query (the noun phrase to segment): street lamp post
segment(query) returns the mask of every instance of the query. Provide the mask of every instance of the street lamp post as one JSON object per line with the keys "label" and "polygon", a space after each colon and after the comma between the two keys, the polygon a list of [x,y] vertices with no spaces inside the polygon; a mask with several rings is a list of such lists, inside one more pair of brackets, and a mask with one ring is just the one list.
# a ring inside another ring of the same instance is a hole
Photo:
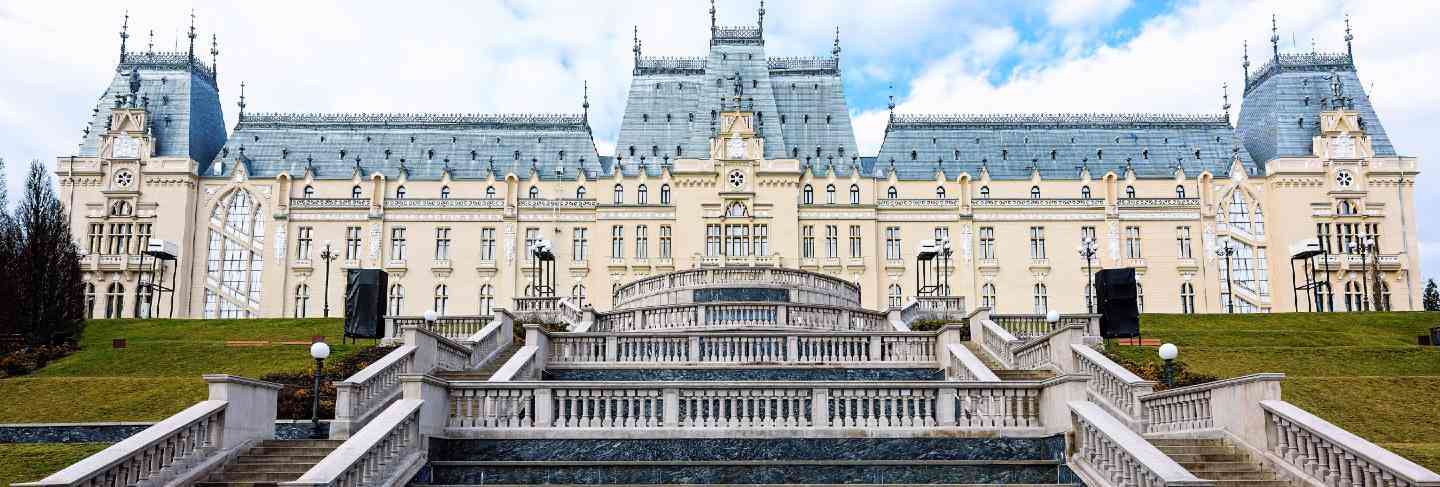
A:
{"label": "street lamp post", "polygon": [[427,329],[433,331],[435,330],[435,326],[438,319],[437,313],[432,309],[425,311],[422,316]]}
{"label": "street lamp post", "polygon": [[1235,297],[1233,289],[1233,280],[1231,262],[1231,256],[1235,253],[1235,249],[1228,240],[1225,240],[1220,248],[1216,249],[1216,255],[1221,256],[1225,258],[1226,276],[1226,289],[1228,313],[1234,314],[1234,307]]}
{"label": "street lamp post", "polygon": [[1164,375],[1163,379],[1167,388],[1174,388],[1174,381],[1173,362],[1178,355],[1178,347],[1171,343],[1165,343],[1159,347],[1158,351],[1160,358],[1164,360]]}
{"label": "street lamp post", "polygon": [[318,409],[319,405],[321,373],[324,359],[330,354],[330,347],[324,341],[319,341],[312,344],[310,348],[310,354],[315,360],[314,379],[312,393],[312,431],[310,437],[312,439],[326,439],[328,436],[321,428]]}
{"label": "street lamp post", "polygon": [[1370,287],[1372,299],[1372,309],[1376,311],[1387,311],[1389,310],[1382,306],[1382,278],[1378,266],[1378,257],[1379,255],[1378,242],[1373,235],[1365,237],[1365,245],[1369,251],[1370,259],[1364,261],[1364,265],[1369,266],[1372,264],[1370,275],[1372,280]]}
{"label": "street lamp post", "polygon": [[1080,256],[1085,259],[1087,272],[1086,273],[1086,281],[1085,296],[1087,307],[1087,313],[1094,314],[1095,312],[1093,276],[1093,260],[1096,254],[1096,247],[1094,239],[1087,236],[1082,238],[1081,242],[1077,249]]}
{"label": "street lamp post", "polygon": [[[1369,246],[1369,240],[1368,237],[1365,241],[1359,242],[1353,240],[1349,242],[1348,249],[1351,254],[1358,252],[1360,256],[1361,266],[1361,274],[1362,298],[1358,300],[1359,311],[1366,311],[1371,308],[1370,303],[1365,302],[1371,300],[1369,280],[1370,275],[1368,265],[1367,251]],[[1349,289],[1347,288],[1347,296]]]}
{"label": "street lamp post", "polygon": [[330,310],[329,297],[329,291],[331,268],[331,262],[339,256],[332,250],[331,241],[326,241],[322,250],[318,256],[325,262],[324,294],[323,303],[323,317],[328,318]]}

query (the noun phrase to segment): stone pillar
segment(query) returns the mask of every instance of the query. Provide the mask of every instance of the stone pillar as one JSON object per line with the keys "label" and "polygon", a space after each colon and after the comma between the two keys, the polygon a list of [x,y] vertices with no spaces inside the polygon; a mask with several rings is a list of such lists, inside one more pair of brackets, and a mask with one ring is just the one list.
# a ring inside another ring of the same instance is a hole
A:
{"label": "stone pillar", "polygon": [[354,389],[355,384],[343,381],[334,383],[336,391],[335,417],[330,424],[329,434],[331,439],[347,439],[351,433],[350,429],[358,419],[351,414],[356,399]]}
{"label": "stone pillar", "polygon": [[535,347],[535,353],[531,370],[535,377],[517,377],[513,380],[538,380],[548,364],[548,358],[549,346],[548,341],[549,335],[537,324],[524,324],[526,340],[525,347]]}
{"label": "stone pillar", "polygon": [[228,402],[224,414],[224,424],[218,446],[221,450],[227,450],[253,440],[256,441],[274,438],[274,433],[278,395],[283,385],[275,383],[223,374],[207,374],[202,377],[207,382],[209,391],[209,400]]}
{"label": "stone pillar", "polygon": [[411,325],[400,328],[404,344],[413,345],[415,349],[411,371],[418,373],[428,373],[436,368],[438,364],[438,344],[435,336],[417,326]]}
{"label": "stone pillar", "polygon": [[443,436],[448,419],[449,411],[447,382],[437,377],[426,374],[402,374],[400,378],[402,385],[402,400],[423,400],[419,415],[419,428],[422,448],[429,443],[423,437],[432,436]]}
{"label": "stone pillar", "polygon": [[679,405],[678,388],[663,388],[663,427],[679,427]]}
{"label": "stone pillar", "polygon": [[883,348],[882,337],[878,336],[869,336],[869,354],[868,361],[873,362],[881,361],[885,358],[883,355]]}
{"label": "stone pillar", "polygon": [[797,362],[800,356],[799,350],[798,337],[797,335],[786,335],[786,354],[784,362],[790,363]]}
{"label": "stone pillar", "polygon": [[939,388],[936,400],[936,418],[939,426],[943,427],[955,425],[955,399],[957,392],[957,388]]}
{"label": "stone pillar", "polygon": [[981,307],[968,317],[967,321],[970,332],[970,341],[978,344],[983,340],[980,323],[984,321],[990,320],[990,309]]}
{"label": "stone pillar", "polygon": [[604,345],[605,361],[612,363],[618,362],[618,336],[611,335],[604,337]]}
{"label": "stone pillar", "polygon": [[1041,424],[1047,434],[1065,433],[1072,429],[1072,418],[1068,403],[1072,401],[1087,401],[1086,387],[1089,377],[1084,375],[1062,375],[1044,382],[1040,398],[1040,414]]}
{"label": "stone pillar", "polygon": [[688,354],[687,356],[688,362],[695,363],[699,363],[702,361],[700,344],[700,337],[693,335],[688,337]]}
{"label": "stone pillar", "polygon": [[1266,414],[1260,403],[1261,401],[1281,399],[1281,382],[1286,375],[1278,373],[1258,373],[1227,380],[1232,384],[1210,390],[1210,403],[1212,419],[1216,428],[1224,430],[1239,438],[1251,447],[1263,449],[1267,444],[1267,425]]}
{"label": "stone pillar", "polygon": [[822,428],[830,426],[829,418],[828,397],[828,388],[821,388],[817,387],[812,389],[812,394],[811,398],[812,408],[811,414],[812,420],[811,428]]}
{"label": "stone pillar", "polygon": [[548,388],[537,388],[534,390],[535,412],[535,422],[534,427],[541,428],[546,428],[551,427],[554,422],[554,414],[552,389]]}
{"label": "stone pillar", "polygon": [[952,323],[946,325],[940,329],[935,342],[935,349],[934,353],[941,368],[945,368],[950,366],[952,361],[949,349],[949,345],[956,344],[963,346],[962,325]]}

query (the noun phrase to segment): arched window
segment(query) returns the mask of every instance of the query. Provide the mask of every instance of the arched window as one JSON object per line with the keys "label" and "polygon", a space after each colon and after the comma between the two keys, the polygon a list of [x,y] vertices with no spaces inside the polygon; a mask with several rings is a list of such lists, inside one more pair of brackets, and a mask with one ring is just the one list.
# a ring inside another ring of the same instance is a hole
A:
{"label": "arched window", "polygon": [[890,186],[887,190],[887,199],[898,199],[898,191],[896,187]]}
{"label": "arched window", "polygon": [[900,284],[891,284],[889,287],[888,303],[890,308],[899,308],[903,306],[903,290]]}
{"label": "arched window", "polygon": [[95,305],[97,300],[96,287],[94,283],[86,282],[84,291],[85,295],[84,297],[85,301],[84,307],[85,319],[94,319]]}
{"label": "arched window", "polygon": [[105,319],[114,319],[123,318],[125,291],[124,285],[119,282],[112,282],[107,289],[106,298]]}
{"label": "arched window", "polygon": [[129,202],[125,201],[117,201],[111,206],[110,213],[111,216],[130,216],[133,211]]}
{"label": "arched window", "polygon": [[571,288],[571,296],[572,300],[577,307],[584,307],[587,296],[587,291],[584,285],[577,284]]}
{"label": "arched window", "polygon": [[981,186],[979,193],[981,199],[990,199],[990,188],[987,186]]}
{"label": "arched window", "polygon": [[401,185],[396,188],[395,193],[395,197],[398,199],[404,199],[406,196],[406,190],[405,186]]}
{"label": "arched window", "polygon": [[637,189],[637,204],[648,204],[648,189],[646,184],[640,184]]}
{"label": "arched window", "polygon": [[432,309],[438,314],[444,316],[446,313],[448,302],[448,286],[444,284],[440,284],[435,287],[434,301]]}
{"label": "arched window", "polygon": [[492,199],[496,197],[496,190],[494,186],[487,186],[485,193],[486,198]]}
{"label": "arched window", "polygon": [[1176,198],[1182,199],[1186,198],[1186,191],[1184,185],[1176,185],[1175,190]]}
{"label": "arched window", "polygon": [[313,197],[315,192],[314,187],[310,185],[306,185],[303,189],[302,193],[304,198],[308,199]]}
{"label": "arched window", "polygon": [[1196,313],[1195,302],[1195,293],[1192,283],[1186,282],[1181,284],[1180,289],[1180,298],[1182,306],[1182,313],[1187,314],[1192,314]]}
{"label": "arched window", "polygon": [[303,283],[296,286],[294,298],[294,318],[305,318],[308,314],[308,306],[310,295],[309,285]]}
{"label": "arched window", "polygon": [[1032,312],[1038,314],[1044,314],[1048,312],[1048,290],[1046,285],[1042,283],[1038,283],[1033,285],[1033,305]]}
{"label": "arched window", "polygon": [[479,297],[479,302],[480,314],[483,316],[488,316],[492,314],[492,308],[494,301],[494,287],[488,284],[480,286]]}
{"label": "arched window", "polygon": [[440,199],[449,199],[451,191],[449,186],[442,186],[440,193]]}
{"label": "arched window", "polygon": [[1346,311],[1357,312],[1366,310],[1367,306],[1366,300],[1360,283],[1356,281],[1348,281],[1345,287],[1345,299]]}
{"label": "arched window", "polygon": [[667,184],[662,184],[660,191],[660,204],[665,205],[671,204],[671,187]]}
{"label": "arched window", "polygon": [[1081,198],[1086,199],[1091,199],[1092,195],[1090,187],[1088,186],[1082,186],[1081,191]]}
{"label": "arched window", "polygon": [[860,189],[858,185],[852,184],[850,187],[849,196],[850,194],[849,200],[851,205],[858,205],[860,202]]}
{"label": "arched window", "polygon": [[1127,186],[1125,191],[1127,199],[1132,199],[1136,197],[1136,189],[1132,186]]}
{"label": "arched window", "polygon": [[584,199],[586,195],[586,187],[582,186],[577,187],[575,195],[576,199]]}
{"label": "arched window", "polygon": [[405,291],[403,286],[399,283],[390,285],[388,293],[389,307],[388,314],[395,316],[402,315],[404,305]]}
{"label": "arched window", "polygon": [[813,204],[813,187],[807,183],[803,188],[802,193],[802,204]]}
{"label": "arched window", "polygon": [[942,186],[937,186],[935,192],[936,198],[941,199],[945,199],[947,195],[946,189]]}
{"label": "arched window", "polygon": [[826,186],[826,204],[835,204],[836,189],[834,185],[832,184]]}
{"label": "arched window", "polygon": [[360,185],[356,185],[352,187],[351,198],[354,199],[360,199],[362,196],[362,190]]}
{"label": "arched window", "polygon": [[623,203],[623,196],[624,190],[622,185],[617,183],[614,187],[612,191],[612,200],[614,204],[619,204]]}
{"label": "arched window", "polygon": [[996,288],[993,283],[985,283],[981,289],[981,306],[994,311],[998,305],[996,290]]}
{"label": "arched window", "polygon": [[141,284],[136,287],[136,292],[134,310],[134,317],[144,319],[152,318],[154,314],[154,291],[150,285]]}
{"label": "arched window", "polygon": [[536,186],[530,186],[528,193],[528,199],[540,199],[540,189]]}
{"label": "arched window", "polygon": [[1231,227],[1249,233],[1250,229],[1250,217],[1246,198],[1238,188],[1231,192],[1231,198],[1228,210],[1228,219]]}
{"label": "arched window", "polygon": [[1040,188],[1037,186],[1032,186],[1030,193],[1030,199],[1040,199],[1041,195]]}
{"label": "arched window", "polygon": [[748,216],[748,209],[742,202],[734,201],[729,204],[726,209],[725,214],[728,217],[744,217]]}
{"label": "arched window", "polygon": [[262,206],[244,189],[233,191],[222,199],[213,210],[207,237],[205,300],[202,316],[208,318],[248,318],[258,311],[262,298],[262,281],[265,228]]}
{"label": "arched window", "polygon": [[1136,285],[1136,295],[1137,311],[1140,313],[1144,313],[1144,289],[1142,284],[1137,280]]}

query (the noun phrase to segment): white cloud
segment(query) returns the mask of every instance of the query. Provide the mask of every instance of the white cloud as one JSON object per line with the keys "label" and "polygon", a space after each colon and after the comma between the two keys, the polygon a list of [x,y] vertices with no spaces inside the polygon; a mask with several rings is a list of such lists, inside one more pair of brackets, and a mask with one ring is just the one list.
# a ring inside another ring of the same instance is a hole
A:
{"label": "white cloud", "polygon": [[1097,25],[1111,20],[1131,5],[1131,0],[1052,0],[1046,8],[1047,19],[1053,25],[1067,27],[1080,27]]}

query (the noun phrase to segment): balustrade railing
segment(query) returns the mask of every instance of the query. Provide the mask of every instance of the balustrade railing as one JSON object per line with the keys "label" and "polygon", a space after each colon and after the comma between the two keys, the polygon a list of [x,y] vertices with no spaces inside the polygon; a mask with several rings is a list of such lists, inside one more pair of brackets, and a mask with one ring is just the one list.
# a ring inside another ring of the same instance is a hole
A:
{"label": "balustrade railing", "polygon": [[364,422],[365,418],[400,395],[400,375],[413,372],[416,349],[415,345],[403,345],[382,357],[350,377],[335,383],[337,396],[336,409],[337,419],[344,421]]}
{"label": "balustrade railing", "polygon": [[964,296],[917,296],[916,301],[916,309],[907,316],[901,317],[907,324],[916,319],[927,320],[962,320],[967,316],[966,301]]}
{"label": "balustrade railing", "polygon": [[1094,403],[1083,401],[1073,401],[1068,404],[1074,425],[1075,445],[1072,461],[1110,485],[1145,487],[1213,486],[1214,482],[1197,478],[1183,467]]}
{"label": "balustrade railing", "polygon": [[428,322],[422,317],[394,317],[388,319],[392,332],[391,336],[395,336],[400,328],[407,326],[415,326],[429,330],[437,334],[456,341],[467,340],[490,324],[493,319],[492,316],[480,315],[482,316],[440,316],[433,322]]}
{"label": "balustrade railing", "polygon": [[860,303],[860,289],[858,285],[842,279],[803,271],[773,267],[720,267],[679,271],[643,278],[621,286],[614,294],[614,305],[618,308],[626,307],[635,301],[663,291],[723,284],[752,285],[772,285],[804,290],[829,295],[848,303]]}
{"label": "balustrade railing", "polygon": [[1044,384],[957,382],[750,382],[739,384],[708,382],[637,382],[602,384],[590,382],[486,382],[454,381],[450,385],[447,425],[448,432],[463,436],[467,430],[548,428],[561,429],[727,428],[731,429],[816,428],[877,429],[937,428],[996,431],[1034,431],[1042,427],[1040,399]]}
{"label": "balustrade railing", "polygon": [[716,365],[783,363],[913,364],[928,367],[937,363],[937,333],[843,332],[822,334],[802,333],[710,333],[706,332],[650,334],[641,335],[622,333],[547,333],[548,351],[547,364],[552,367],[585,366],[625,363]]}
{"label": "balustrade railing", "polygon": [[1053,364],[1050,340],[1041,337],[1012,349],[1014,360],[1014,367],[1018,369],[1029,370],[1041,369]]}
{"label": "balustrade railing", "polygon": [[[991,314],[990,319],[1015,336],[1024,340],[1028,340],[1045,335],[1057,329],[1078,324],[1086,325],[1088,330],[1091,319],[1096,315],[1078,314],[1061,315],[1059,321],[1053,324],[1048,322],[1044,314]],[[1091,334],[1096,334],[1099,330],[1090,330]]]}
{"label": "balustrade railing", "polygon": [[999,377],[965,346],[957,343],[946,344],[946,351],[950,356],[950,362],[946,370],[946,376],[947,380],[982,382],[1000,382]]}
{"label": "balustrade railing", "polygon": [[421,400],[407,399],[397,401],[379,415],[366,427],[360,430],[294,481],[281,482],[277,485],[288,487],[359,487],[404,485],[424,463],[426,458],[424,441],[420,429]]}
{"label": "balustrade railing", "polygon": [[1099,403],[1132,425],[1137,424],[1144,417],[1140,404],[1140,396],[1153,392],[1155,383],[1143,379],[1106,357],[1101,353],[1085,345],[1071,344],[1071,350],[1074,355],[1076,372],[1089,377],[1086,388],[1090,399]]}
{"label": "balustrade railing", "polygon": [[826,331],[890,331],[885,314],[861,309],[782,303],[740,303],[716,302],[674,305],[659,307],[622,309],[596,315],[595,322],[589,331],[602,332],[621,332],[741,328],[758,327],[795,328]]}
{"label": "balustrade railing", "polygon": [[[1023,342],[1008,331],[997,324],[992,320],[986,319],[978,322],[981,341],[981,347],[1005,368],[1015,368],[1015,359],[1012,349],[1018,346]],[[971,326],[977,326],[973,322]]]}
{"label": "balustrade railing", "polygon": [[1278,400],[1260,401],[1266,419],[1267,453],[1326,485],[1341,487],[1440,487],[1440,476],[1435,473],[1286,402]]}

